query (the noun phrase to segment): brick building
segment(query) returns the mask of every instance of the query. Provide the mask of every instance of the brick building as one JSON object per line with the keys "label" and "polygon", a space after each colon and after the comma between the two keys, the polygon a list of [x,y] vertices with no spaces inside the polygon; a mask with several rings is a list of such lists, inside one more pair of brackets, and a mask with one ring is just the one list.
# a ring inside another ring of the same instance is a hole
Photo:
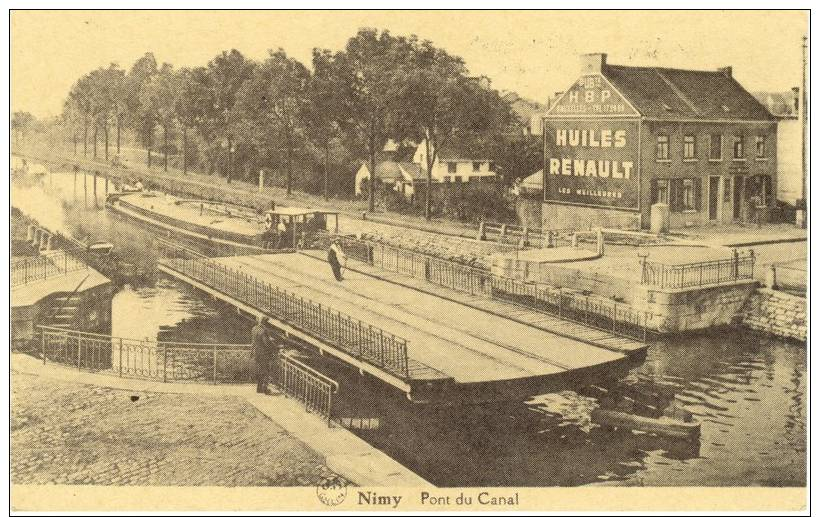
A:
{"label": "brick building", "polygon": [[652,203],[667,203],[670,209],[670,227],[764,220],[775,203],[777,159],[777,119],[733,78],[731,67],[710,71],[700,71],[611,65],[606,62],[606,54],[583,55],[581,76],[551,107],[544,118],[544,174],[542,218],[544,228],[603,226],[648,228]]}

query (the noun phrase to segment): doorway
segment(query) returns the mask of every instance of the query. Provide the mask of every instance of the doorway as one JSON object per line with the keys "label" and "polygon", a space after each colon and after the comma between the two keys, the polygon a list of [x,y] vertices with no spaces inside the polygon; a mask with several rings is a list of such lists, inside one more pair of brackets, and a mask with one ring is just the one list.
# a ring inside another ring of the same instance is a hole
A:
{"label": "doorway", "polygon": [[719,191],[721,180],[720,176],[710,176],[709,179],[708,204],[708,216],[710,221],[716,221],[718,218]]}
{"label": "doorway", "polygon": [[744,177],[736,174],[733,179],[733,219],[737,220],[741,219],[742,213],[742,205],[744,186]]}

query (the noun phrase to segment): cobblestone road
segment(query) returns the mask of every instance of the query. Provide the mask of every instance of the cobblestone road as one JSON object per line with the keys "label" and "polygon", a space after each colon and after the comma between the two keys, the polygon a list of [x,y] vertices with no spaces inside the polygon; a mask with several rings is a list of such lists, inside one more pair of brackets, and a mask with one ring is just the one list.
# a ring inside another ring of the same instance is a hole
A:
{"label": "cobblestone road", "polygon": [[44,379],[28,374],[12,373],[11,452],[12,483],[22,484],[189,485],[238,486],[314,486],[324,478],[337,476],[324,465],[323,459],[246,402],[236,397],[212,397],[181,394],[139,393],[139,400],[132,400],[133,392]]}

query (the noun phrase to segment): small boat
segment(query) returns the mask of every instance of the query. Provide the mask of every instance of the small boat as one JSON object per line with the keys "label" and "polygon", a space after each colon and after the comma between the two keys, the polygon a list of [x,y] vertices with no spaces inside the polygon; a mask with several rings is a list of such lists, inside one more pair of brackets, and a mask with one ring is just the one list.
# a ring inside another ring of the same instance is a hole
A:
{"label": "small boat", "polygon": [[99,254],[106,255],[110,254],[114,246],[112,243],[105,241],[96,241],[87,245],[86,247],[88,251]]}
{"label": "small boat", "polygon": [[662,416],[658,418],[637,415],[616,410],[596,408],[592,412],[592,421],[604,427],[620,428],[647,432],[662,436],[692,440],[696,440],[700,437],[701,425],[699,421],[687,421],[667,416]]}

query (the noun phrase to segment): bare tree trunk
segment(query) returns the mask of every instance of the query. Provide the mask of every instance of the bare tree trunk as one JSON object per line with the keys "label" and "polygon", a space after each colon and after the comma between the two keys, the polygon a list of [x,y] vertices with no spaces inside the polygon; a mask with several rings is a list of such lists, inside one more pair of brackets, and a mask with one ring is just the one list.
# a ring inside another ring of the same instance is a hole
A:
{"label": "bare tree trunk", "polygon": [[98,137],[97,139],[98,133],[98,125],[95,120],[93,134],[93,158],[97,159],[97,145]]}
{"label": "bare tree trunk", "polygon": [[109,155],[109,136],[108,121],[106,120],[103,127],[104,131],[105,147],[105,157],[106,163],[108,163]]}
{"label": "bare tree trunk", "polygon": [[183,175],[187,174],[187,126],[183,125],[182,131],[183,141]]}
{"label": "bare tree trunk", "polygon": [[329,189],[329,153],[330,141],[329,139],[325,141],[325,149],[324,172],[324,189],[323,187],[324,200],[327,201],[329,197],[328,191]]}
{"label": "bare tree trunk", "polygon": [[375,139],[374,131],[375,131],[373,122],[371,120],[371,129],[369,137],[369,145],[368,147],[370,163],[370,180],[368,184],[368,211],[372,213],[375,209],[375,197],[376,175],[376,162]]}
{"label": "bare tree trunk", "polygon": [[287,147],[286,158],[287,162],[286,179],[286,192],[289,196],[292,192],[292,172],[293,168],[292,157],[292,136],[289,131],[286,139]]}
{"label": "bare tree trunk", "polygon": [[228,135],[228,146],[227,150],[228,154],[228,161],[227,182],[229,185],[232,181],[232,174],[233,170],[232,155],[233,143],[231,135]]}
{"label": "bare tree trunk", "polygon": [[425,201],[424,207],[425,219],[430,220],[431,218],[431,194],[432,180],[433,154],[431,139],[428,131],[426,141],[426,163],[427,167],[426,176]]}
{"label": "bare tree trunk", "polygon": [[147,165],[149,169],[151,168],[152,164],[152,143],[153,131],[153,127],[151,127],[148,134],[147,157]]}
{"label": "bare tree trunk", "polygon": [[87,158],[87,144],[88,130],[88,126],[87,119],[84,124],[83,146],[83,156]]}
{"label": "bare tree trunk", "polygon": [[168,128],[167,124],[163,126],[164,134],[164,172],[168,172]]}

